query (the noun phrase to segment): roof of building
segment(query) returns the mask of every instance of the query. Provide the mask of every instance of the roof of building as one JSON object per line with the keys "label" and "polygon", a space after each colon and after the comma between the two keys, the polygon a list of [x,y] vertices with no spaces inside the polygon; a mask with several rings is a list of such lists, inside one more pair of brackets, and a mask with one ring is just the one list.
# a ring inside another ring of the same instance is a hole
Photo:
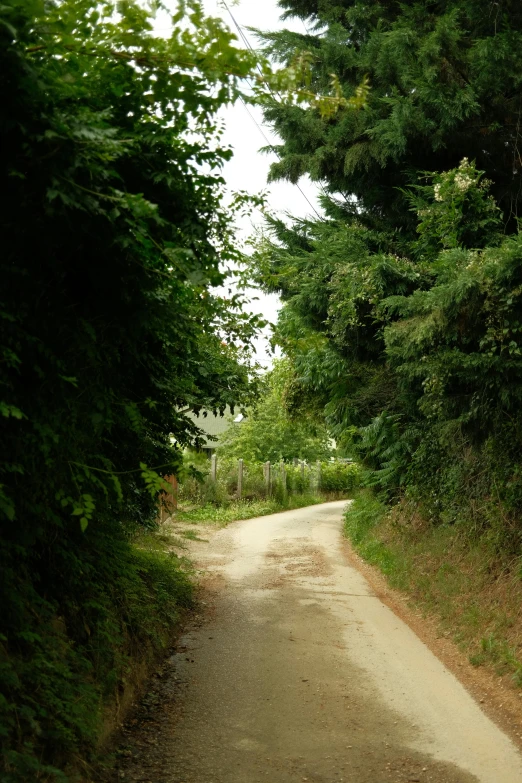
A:
{"label": "roof of building", "polygon": [[202,447],[209,449],[216,449],[220,442],[220,436],[224,434],[234,423],[240,423],[244,417],[240,414],[232,414],[228,405],[223,416],[213,414],[211,411],[202,411],[197,415],[191,411],[186,414],[206,435],[216,437],[217,441],[207,437]]}

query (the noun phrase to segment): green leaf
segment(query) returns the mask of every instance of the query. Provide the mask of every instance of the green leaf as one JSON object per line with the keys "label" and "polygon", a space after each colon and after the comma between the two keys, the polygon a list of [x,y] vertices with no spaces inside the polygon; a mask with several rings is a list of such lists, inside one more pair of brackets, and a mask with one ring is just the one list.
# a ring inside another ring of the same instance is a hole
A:
{"label": "green leaf", "polygon": [[26,417],[19,408],[13,405],[8,404],[0,401],[0,414],[7,418],[12,417],[20,420]]}

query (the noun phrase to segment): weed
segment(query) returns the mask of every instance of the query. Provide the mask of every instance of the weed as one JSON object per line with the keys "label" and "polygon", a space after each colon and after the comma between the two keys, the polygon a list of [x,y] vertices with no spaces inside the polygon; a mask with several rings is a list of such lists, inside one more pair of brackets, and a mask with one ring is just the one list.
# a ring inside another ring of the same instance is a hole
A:
{"label": "weed", "polygon": [[191,530],[183,530],[185,531],[180,531],[180,535],[185,538],[190,540],[208,543],[207,539],[200,538],[195,531]]}

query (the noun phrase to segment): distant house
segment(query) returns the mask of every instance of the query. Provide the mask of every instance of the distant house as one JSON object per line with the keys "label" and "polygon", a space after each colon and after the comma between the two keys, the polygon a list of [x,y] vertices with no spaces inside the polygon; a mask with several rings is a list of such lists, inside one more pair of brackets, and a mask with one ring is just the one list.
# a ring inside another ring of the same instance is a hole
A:
{"label": "distant house", "polygon": [[[203,410],[200,412],[199,416],[192,412],[185,414],[205,433],[204,442],[200,450],[205,452],[210,456],[220,444],[220,438],[230,427],[241,423],[245,417],[240,413],[233,416],[228,405],[223,416],[213,414],[212,412],[206,410],[206,417]],[[209,435],[218,439],[210,439]]]}

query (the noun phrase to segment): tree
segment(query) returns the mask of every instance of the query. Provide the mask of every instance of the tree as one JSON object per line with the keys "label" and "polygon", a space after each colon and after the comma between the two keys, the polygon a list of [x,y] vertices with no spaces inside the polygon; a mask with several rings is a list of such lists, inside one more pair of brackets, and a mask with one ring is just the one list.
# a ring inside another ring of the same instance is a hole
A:
{"label": "tree", "polygon": [[[223,148],[216,119],[219,108],[237,98],[248,75],[256,100],[275,90],[285,103],[315,106],[322,116],[332,116],[341,107],[361,105],[362,93],[350,102],[335,93],[321,96],[301,87],[308,68],[306,57],[275,73],[266,61],[234,45],[234,36],[220,20],[206,17],[198,0],[180,1],[172,15],[161,3],[132,0],[9,0],[0,7],[0,177],[3,194],[0,313],[0,407],[3,449],[0,458],[0,509],[1,521],[0,734],[4,779],[10,783],[41,779],[66,781],[70,759],[89,758],[95,747],[104,699],[118,690],[132,649],[162,644],[154,620],[165,630],[175,615],[177,594],[186,602],[188,585],[170,558],[160,565],[128,544],[136,527],[153,524],[163,475],[178,471],[184,446],[198,445],[199,429],[185,413],[205,409],[216,412],[253,402],[257,390],[256,369],[250,358],[250,342],[261,320],[244,312],[239,294],[216,295],[227,283],[225,269],[242,265],[234,231],[234,211],[259,200],[239,193],[232,208],[223,207],[221,167],[232,151]],[[154,34],[156,12],[171,29],[166,38]]]}
{"label": "tree", "polygon": [[[80,494],[65,491],[63,508],[72,508],[87,484],[100,490],[121,493],[140,463],[173,467],[179,459],[171,445],[171,434],[182,445],[197,434],[180,410],[187,406],[216,409],[237,402],[248,388],[249,365],[237,361],[236,338],[247,342],[257,325],[209,289],[223,283],[223,264],[235,258],[230,215],[221,207],[219,168],[230,153],[215,142],[215,111],[237,93],[237,79],[226,72],[247,73],[251,60],[231,45],[231,38],[216,20],[204,20],[196,6],[191,17],[192,33],[179,15],[170,39],[154,38],[150,14],[131,2],[121,8],[121,21],[113,22],[114,5],[78,1],[56,5],[11,6],[3,32],[4,191],[10,195],[2,215],[4,293],[4,411],[12,463],[21,467],[10,471],[14,491],[3,507],[11,518],[17,511],[11,504],[27,495],[27,475],[38,482],[36,464],[45,462],[79,488]],[[201,51],[196,73],[190,73],[193,46]],[[196,121],[199,132],[189,140],[186,130]],[[23,468],[28,451],[31,455],[31,470]],[[220,88],[211,96],[207,87],[213,82]],[[56,490],[45,481],[50,498]]]}
{"label": "tree", "polygon": [[394,497],[406,491],[434,522],[463,521],[474,531],[486,529],[504,551],[519,553],[518,523],[522,502],[519,479],[520,427],[520,248],[517,219],[520,202],[518,124],[522,96],[519,69],[522,14],[516,4],[439,3],[321,2],[282,0],[281,7],[304,20],[309,34],[282,32],[262,34],[266,50],[284,62],[298,51],[310,51],[313,89],[320,89],[334,71],[346,97],[367,73],[370,86],[366,110],[357,114],[340,112],[324,120],[312,109],[268,104],[265,115],[284,139],[271,175],[296,181],[305,172],[323,185],[324,220],[268,220],[265,235],[258,244],[252,268],[265,289],[281,293],[284,304],[275,335],[290,360],[295,382],[290,405],[294,411],[320,407],[337,442],[360,457],[370,470],[367,480]]}
{"label": "tree", "polygon": [[161,474],[176,472],[183,445],[197,441],[198,430],[183,413],[187,408],[220,410],[252,399],[256,389],[247,347],[258,321],[242,313],[240,300],[217,296],[212,290],[223,284],[226,262],[237,260],[231,212],[223,207],[221,165],[229,156],[216,134],[216,111],[238,93],[240,79],[250,72],[254,58],[237,47],[220,21],[204,17],[197,2],[180,6],[168,38],[154,36],[152,12],[139,2],[12,0],[0,8],[0,178],[4,196],[2,209],[0,410],[2,424],[0,598],[2,780],[65,780],[70,758],[88,758],[96,744],[103,702],[122,682],[131,638],[140,649],[150,644],[149,618],[132,609],[132,597],[140,593],[143,605],[160,612],[154,595],[172,603],[172,579],[132,551],[128,543],[135,526],[153,523]]}
{"label": "tree", "polygon": [[284,460],[289,461],[295,458],[311,461],[328,458],[332,452],[332,448],[327,430],[322,422],[305,415],[290,416],[284,402],[284,397],[288,393],[291,382],[289,375],[287,362],[279,360],[266,379],[265,390],[257,404],[247,412],[247,418],[239,424],[233,424],[222,437],[218,453],[226,457],[242,458],[248,461],[259,462]]}
{"label": "tree", "polygon": [[272,177],[294,180],[307,173],[331,194],[340,194],[347,213],[364,212],[368,221],[410,234],[416,227],[400,188],[417,183],[419,172],[451,170],[466,156],[493,181],[492,192],[511,230],[516,230],[520,177],[519,130],[522,104],[521,65],[522,10],[516,0],[501,0],[495,4],[456,0],[393,3],[380,0],[350,0],[341,4],[332,0],[283,0],[280,4],[287,15],[301,17],[309,31],[305,34],[282,31],[262,35],[267,52],[286,63],[299,51],[311,52],[312,86],[316,91],[326,87],[334,72],[345,96],[350,94],[366,75],[371,87],[364,112],[339,112],[335,117],[325,119],[307,108],[267,105],[266,116],[284,140],[279,149],[280,161],[272,165]]}

